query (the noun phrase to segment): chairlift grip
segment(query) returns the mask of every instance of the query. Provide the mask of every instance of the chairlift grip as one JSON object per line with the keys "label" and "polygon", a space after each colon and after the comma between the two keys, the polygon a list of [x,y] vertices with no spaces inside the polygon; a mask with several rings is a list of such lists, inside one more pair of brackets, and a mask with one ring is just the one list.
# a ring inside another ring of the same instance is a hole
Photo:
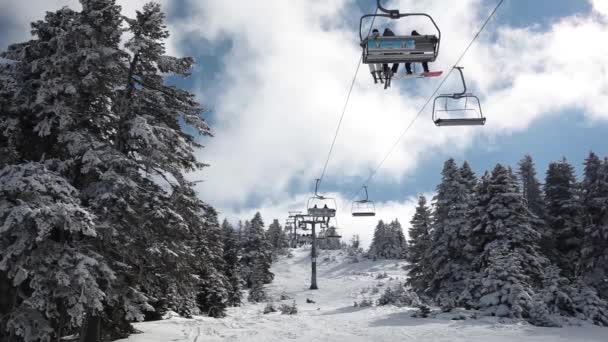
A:
{"label": "chairlift grip", "polygon": [[382,12],[389,14],[390,17],[396,19],[400,18],[400,14],[398,9],[394,10],[390,10],[385,8],[381,5],[381,0],[377,0],[377,8]]}

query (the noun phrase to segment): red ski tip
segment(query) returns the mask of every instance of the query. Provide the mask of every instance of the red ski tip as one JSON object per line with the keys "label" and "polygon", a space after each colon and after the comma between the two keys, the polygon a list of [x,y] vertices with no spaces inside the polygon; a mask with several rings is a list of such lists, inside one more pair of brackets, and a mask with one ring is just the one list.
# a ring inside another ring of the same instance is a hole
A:
{"label": "red ski tip", "polygon": [[422,76],[427,77],[436,77],[442,75],[443,71],[433,71],[429,72],[425,72],[421,73]]}

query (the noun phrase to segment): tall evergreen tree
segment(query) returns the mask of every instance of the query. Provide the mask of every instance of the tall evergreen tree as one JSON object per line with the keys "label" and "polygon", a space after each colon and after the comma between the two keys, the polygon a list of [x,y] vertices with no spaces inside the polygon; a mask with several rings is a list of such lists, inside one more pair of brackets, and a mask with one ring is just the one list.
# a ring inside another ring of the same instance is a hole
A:
{"label": "tall evergreen tree", "polygon": [[388,233],[387,230],[387,226],[383,220],[379,220],[374,231],[374,234],[368,252],[368,256],[375,259],[378,258],[383,258],[383,252],[386,248],[386,242]]}
{"label": "tall evergreen tree", "polygon": [[552,234],[550,238],[555,249],[554,254],[548,255],[556,265],[560,267],[566,277],[570,279],[576,278],[580,273],[581,250],[583,245],[583,232],[582,227],[583,212],[577,184],[574,173],[574,168],[564,158],[562,161],[550,163],[546,174],[545,189],[547,224]]}
{"label": "tall evergreen tree", "polygon": [[583,269],[585,280],[591,285],[596,287],[602,297],[608,300],[608,253],[605,252],[608,250],[608,160],[601,161],[598,156],[591,152],[585,161],[584,178],[582,185],[582,194],[584,206],[584,234],[585,238],[583,244]]}
{"label": "tall evergreen tree", "polygon": [[[188,76],[193,58],[177,58],[164,55],[164,40],[169,36],[163,23],[164,17],[157,4],[148,4],[132,19],[126,19],[131,37],[124,50],[119,46],[123,32],[123,17],[114,0],[81,0],[82,11],[78,12],[65,8],[47,14],[44,20],[33,23],[34,40],[10,46],[1,56],[16,62],[8,66],[0,65],[0,119],[2,150],[1,192],[0,218],[9,223],[0,232],[0,281],[11,281],[15,301],[2,309],[0,339],[7,333],[25,340],[48,340],[81,330],[83,340],[92,341],[121,337],[131,331],[128,321],[144,319],[144,313],[165,300],[173,308],[192,308],[196,276],[203,274],[193,255],[199,241],[213,241],[217,223],[204,224],[211,208],[196,199],[183,173],[204,167],[194,156],[195,138],[181,129],[180,122],[190,125],[200,134],[209,135],[209,128],[200,115],[204,111],[189,92],[164,84],[162,75]],[[203,255],[210,261],[205,277],[215,278],[222,244]],[[166,179],[166,184],[159,184],[158,179]],[[169,184],[170,191],[162,190]]]}
{"label": "tall evergreen tree", "polygon": [[407,256],[407,242],[404,234],[403,229],[397,218],[389,224],[389,228],[391,233],[391,242],[389,251],[390,255],[389,259],[405,259]]}
{"label": "tall evergreen tree", "polygon": [[467,161],[464,161],[462,166],[460,169],[460,173],[461,179],[467,191],[467,193],[471,194],[473,193],[478,181],[476,176],[474,172]]}
{"label": "tall evergreen tree", "polygon": [[222,239],[224,247],[224,253],[223,257],[226,263],[225,274],[229,283],[227,304],[231,306],[239,306],[242,302],[242,292],[243,280],[240,273],[240,262],[241,250],[238,241],[238,233],[226,219],[222,222]]}
{"label": "tall evergreen tree", "polygon": [[198,269],[201,281],[199,285],[196,298],[198,306],[202,313],[214,317],[225,317],[225,309],[228,304],[228,295],[229,282],[224,272],[228,266],[224,258],[224,253],[221,232],[216,211],[212,208],[207,208],[204,215],[205,229],[204,239],[197,246],[196,251],[200,261]]}
{"label": "tall evergreen tree", "polygon": [[288,246],[287,237],[282,227],[277,219],[274,219],[272,224],[269,226],[267,234],[269,242],[272,246],[273,252],[276,254],[283,254]]}
{"label": "tall evergreen tree", "polygon": [[530,155],[525,155],[518,165],[519,182],[521,185],[522,196],[525,203],[530,212],[534,214],[532,225],[541,235],[541,239],[540,243],[541,249],[545,255],[549,256],[554,254],[554,237],[553,233],[549,228],[546,221],[546,211],[544,199],[541,188],[541,185],[536,177],[536,172],[533,159]]}
{"label": "tall evergreen tree", "polygon": [[250,222],[246,221],[243,234],[242,255],[241,263],[242,267],[242,276],[246,283],[248,288],[252,287],[254,279],[260,279],[265,284],[269,283],[273,280],[274,275],[270,270],[272,259],[272,246],[268,240],[264,228],[264,223],[260,213],[258,211]]}
{"label": "tall evergreen tree", "polygon": [[534,162],[530,155],[525,155],[523,159],[518,163],[519,168],[518,172],[520,180],[523,198],[529,210],[541,219],[545,217],[545,206],[542,194],[541,186],[536,176],[536,172]]}
{"label": "tall evergreen tree", "polygon": [[498,316],[529,317],[533,302],[534,290],[541,282],[543,275],[543,268],[548,262],[540,252],[539,242],[540,236],[531,223],[531,214],[525,206],[517,187],[516,181],[507,168],[498,164],[493,171],[489,180],[485,175],[478,190],[479,198],[477,211],[484,214],[478,215],[476,225],[472,231],[471,242],[479,252],[473,263],[475,272],[467,282],[467,292],[468,304]]}
{"label": "tall evergreen tree", "polygon": [[468,263],[463,252],[467,249],[467,224],[466,215],[470,205],[470,196],[468,192],[468,184],[462,180],[461,171],[452,158],[445,162],[442,172],[442,180],[437,189],[437,194],[434,199],[434,214],[432,228],[432,249],[429,256],[432,277],[428,289],[428,295],[438,300],[442,306],[450,307],[456,304],[459,295],[464,288],[464,281],[468,276]]}
{"label": "tall evergreen tree", "polygon": [[428,259],[431,248],[431,234],[430,230],[432,221],[430,209],[427,205],[427,201],[424,195],[419,195],[416,211],[411,221],[411,226],[409,230],[409,235],[410,239],[408,244],[407,257],[409,264],[406,268],[409,270],[408,277],[408,283],[415,292],[422,294],[426,292],[429,285],[429,279],[431,275],[430,265]]}

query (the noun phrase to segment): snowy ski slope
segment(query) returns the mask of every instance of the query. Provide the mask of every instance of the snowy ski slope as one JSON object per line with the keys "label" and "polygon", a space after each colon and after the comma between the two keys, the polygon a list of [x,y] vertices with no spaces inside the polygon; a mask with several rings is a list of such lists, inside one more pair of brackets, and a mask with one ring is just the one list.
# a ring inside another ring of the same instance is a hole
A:
{"label": "snowy ski slope", "polygon": [[[270,296],[276,299],[276,304],[297,302],[299,313],[291,316],[274,313],[264,315],[262,311],[266,304],[245,304],[239,308],[229,308],[227,317],[223,319],[200,317],[193,319],[173,318],[165,321],[141,323],[135,325],[142,332],[122,341],[139,342],[173,341],[178,342],[237,341],[241,342],[300,341],[346,341],[350,342],[369,341],[416,341],[491,342],[514,341],[520,342],[545,341],[608,341],[608,329],[590,325],[560,328],[539,328],[520,322],[511,322],[490,317],[483,317],[478,319],[452,320],[454,314],[441,314],[434,318],[410,318],[414,309],[391,306],[354,307],[353,303],[365,298],[376,299],[389,284],[404,281],[405,273],[401,268],[404,262],[363,260],[357,263],[346,257],[342,251],[323,251],[319,257],[318,278],[319,291],[308,290],[310,279],[309,249],[295,249],[292,258],[283,258],[272,266],[276,281],[267,287]],[[292,300],[279,301],[280,294],[288,295]],[[377,279],[379,274],[386,273],[389,277]],[[306,298],[314,300],[315,304],[306,304]]]}

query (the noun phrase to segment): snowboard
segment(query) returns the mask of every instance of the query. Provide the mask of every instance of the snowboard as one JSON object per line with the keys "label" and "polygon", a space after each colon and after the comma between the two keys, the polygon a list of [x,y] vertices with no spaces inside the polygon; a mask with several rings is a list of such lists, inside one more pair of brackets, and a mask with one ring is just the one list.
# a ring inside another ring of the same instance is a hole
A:
{"label": "snowboard", "polygon": [[409,74],[401,73],[392,77],[393,80],[405,79],[420,78],[433,77],[437,77],[442,75],[443,71],[432,71],[428,72],[418,73]]}

